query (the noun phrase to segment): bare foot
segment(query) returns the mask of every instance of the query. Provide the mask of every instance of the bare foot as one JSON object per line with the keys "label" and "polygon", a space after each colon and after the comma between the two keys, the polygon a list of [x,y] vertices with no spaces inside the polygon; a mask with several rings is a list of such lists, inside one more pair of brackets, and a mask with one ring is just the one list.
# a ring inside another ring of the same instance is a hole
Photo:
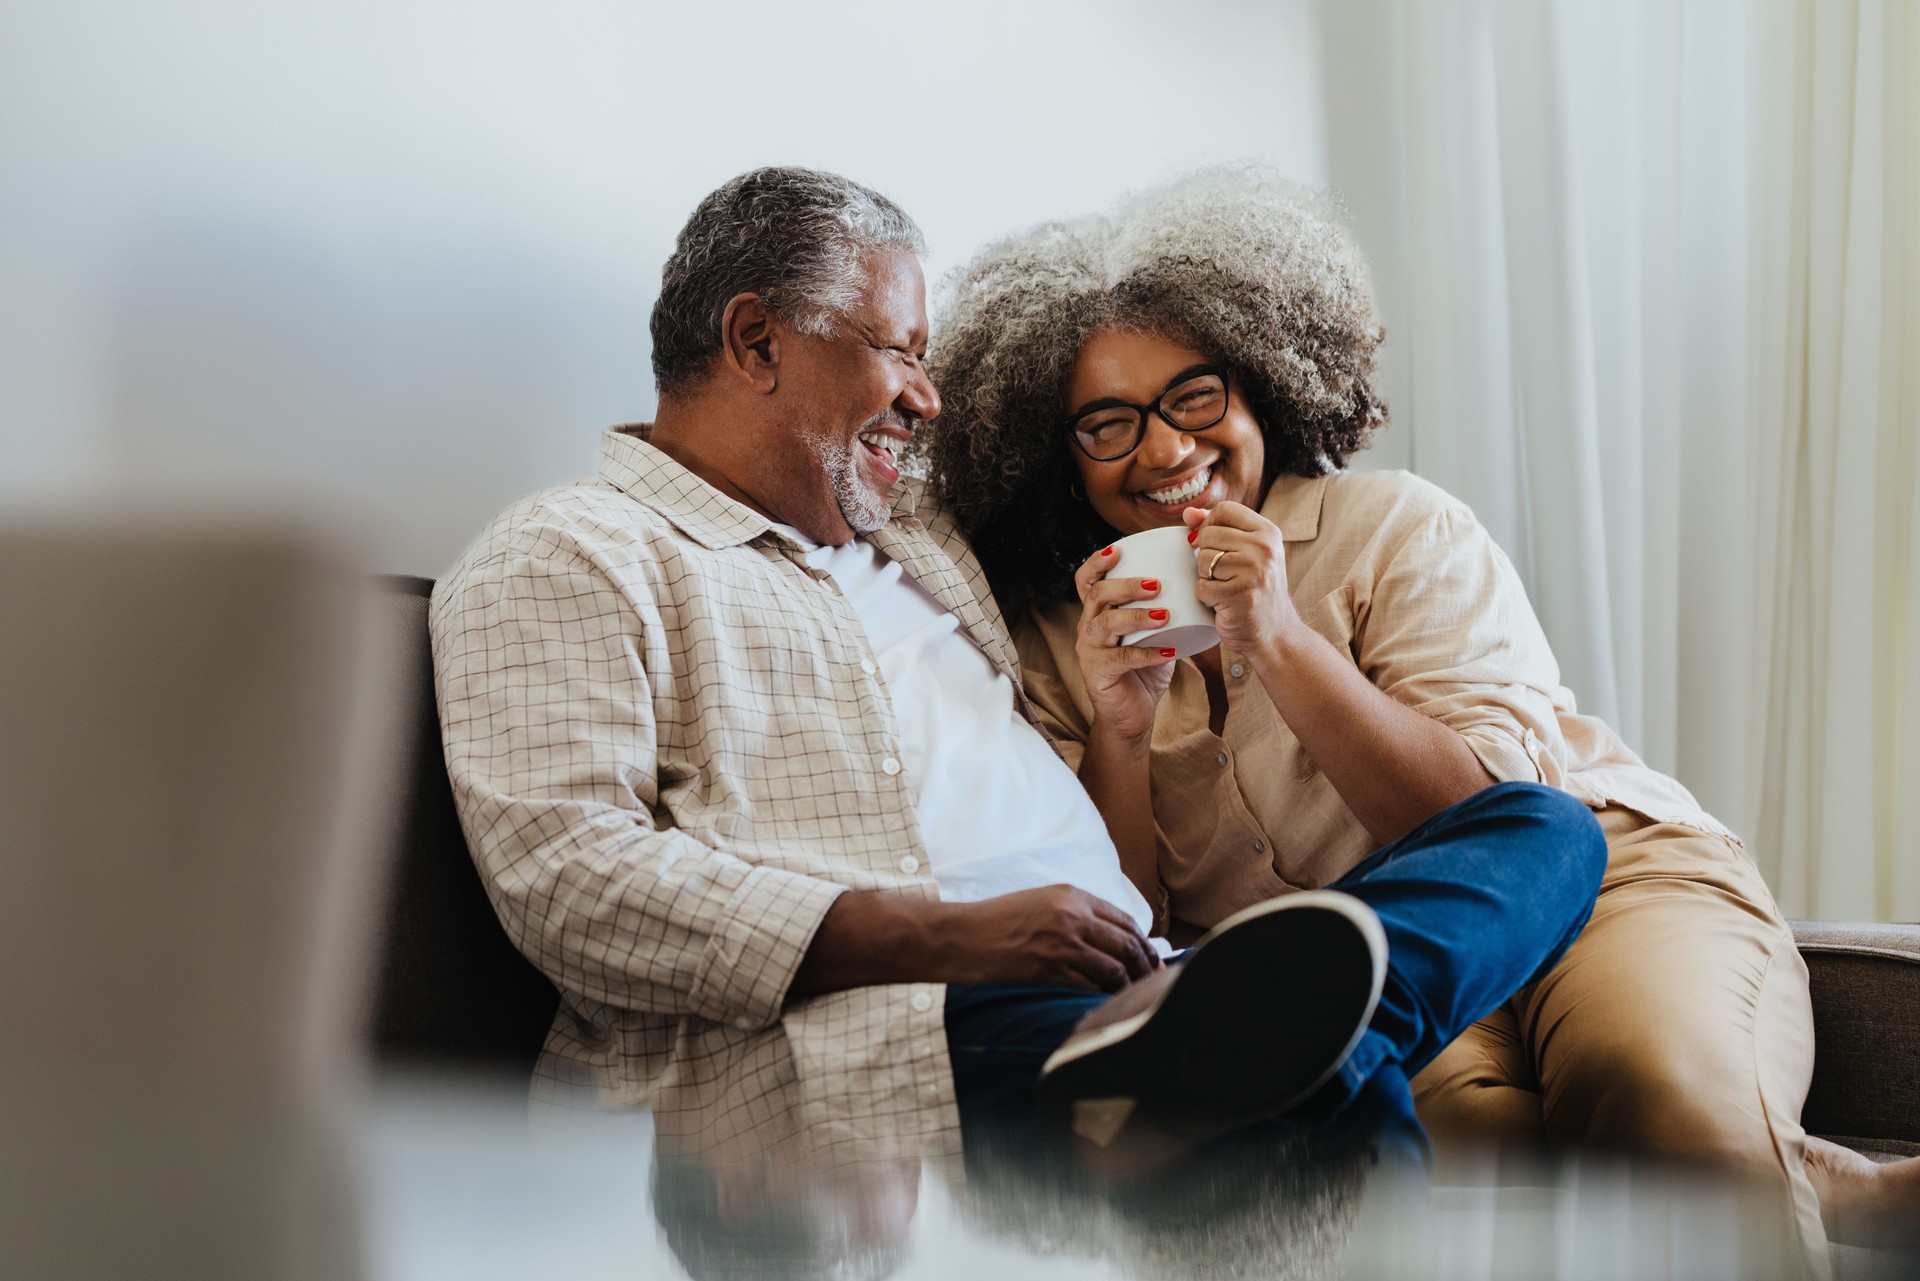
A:
{"label": "bare foot", "polygon": [[1830,1240],[1850,1244],[1876,1246],[1920,1246],[1920,1157],[1878,1164],[1860,1153],[1814,1136],[1807,1136],[1805,1169],[1818,1195],[1823,1222]]}

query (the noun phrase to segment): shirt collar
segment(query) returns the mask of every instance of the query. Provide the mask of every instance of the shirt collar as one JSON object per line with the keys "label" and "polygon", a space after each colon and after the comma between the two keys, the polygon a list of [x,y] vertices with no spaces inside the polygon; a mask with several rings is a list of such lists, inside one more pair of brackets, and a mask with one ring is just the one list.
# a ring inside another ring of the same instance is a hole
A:
{"label": "shirt collar", "polygon": [[1330,477],[1326,475],[1308,477],[1285,475],[1275,478],[1260,513],[1278,526],[1285,542],[1309,541],[1317,537],[1326,486]]}
{"label": "shirt collar", "polygon": [[749,507],[725,495],[649,442],[652,423],[612,426],[602,435],[599,469],[602,478],[647,507],[655,510],[683,533],[710,550],[740,545],[771,530],[773,522]]}
{"label": "shirt collar", "polygon": [[913,483],[912,478],[903,472],[888,493],[893,519],[911,518],[916,514],[918,500],[923,490],[923,486]]}
{"label": "shirt collar", "polygon": [[[659,513],[683,533],[711,550],[739,545],[770,532],[785,542],[794,542],[785,528],[748,506],[724,494],[650,443],[651,422],[612,426],[602,434],[598,474],[617,489]],[[915,515],[919,489],[904,476],[890,491],[891,512],[896,519]]]}

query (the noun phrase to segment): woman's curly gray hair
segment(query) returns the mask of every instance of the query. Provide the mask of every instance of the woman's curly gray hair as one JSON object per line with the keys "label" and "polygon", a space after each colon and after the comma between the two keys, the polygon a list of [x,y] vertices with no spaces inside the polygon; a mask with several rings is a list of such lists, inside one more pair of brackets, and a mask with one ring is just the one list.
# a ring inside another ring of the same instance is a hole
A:
{"label": "woman's curly gray hair", "polygon": [[1251,168],[1219,168],[1192,174],[1130,199],[1111,215],[1042,225],[993,245],[945,280],[929,372],[943,399],[943,414],[921,434],[930,476],[969,535],[1005,607],[1017,611],[1036,598],[1073,597],[1072,570],[1113,533],[1077,494],[1061,397],[1084,341],[1103,329],[1145,332],[1176,339],[1225,364],[1264,429],[1267,477],[1339,470],[1387,418],[1374,381],[1383,331],[1374,314],[1361,253],[1329,199]]}

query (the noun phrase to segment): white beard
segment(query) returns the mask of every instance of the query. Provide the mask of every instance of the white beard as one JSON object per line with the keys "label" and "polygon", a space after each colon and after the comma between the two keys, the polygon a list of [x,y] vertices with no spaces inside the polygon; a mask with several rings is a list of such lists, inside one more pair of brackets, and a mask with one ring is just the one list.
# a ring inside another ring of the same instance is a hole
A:
{"label": "white beard", "polygon": [[876,493],[861,479],[854,452],[859,442],[837,439],[829,434],[808,428],[802,430],[802,439],[809,453],[827,477],[841,516],[847,525],[856,535],[871,532],[886,524],[892,512],[884,493]]}

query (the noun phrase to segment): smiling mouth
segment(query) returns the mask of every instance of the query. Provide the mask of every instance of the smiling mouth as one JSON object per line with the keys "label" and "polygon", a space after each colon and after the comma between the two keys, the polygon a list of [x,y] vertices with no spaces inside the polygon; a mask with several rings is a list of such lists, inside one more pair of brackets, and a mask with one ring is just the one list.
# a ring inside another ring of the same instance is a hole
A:
{"label": "smiling mouth", "polygon": [[900,476],[899,453],[907,442],[881,431],[866,431],[858,434],[856,438],[872,467],[878,471],[878,481],[884,486],[891,486]]}
{"label": "smiling mouth", "polygon": [[1186,503],[1199,496],[1206,488],[1211,478],[1212,466],[1208,465],[1183,482],[1160,489],[1139,491],[1142,497],[1152,502],[1163,505],[1172,505]]}
{"label": "smiling mouth", "polygon": [[857,438],[862,444],[883,455],[886,461],[897,464],[897,456],[898,450],[904,442],[882,432],[872,431],[860,433]]}

